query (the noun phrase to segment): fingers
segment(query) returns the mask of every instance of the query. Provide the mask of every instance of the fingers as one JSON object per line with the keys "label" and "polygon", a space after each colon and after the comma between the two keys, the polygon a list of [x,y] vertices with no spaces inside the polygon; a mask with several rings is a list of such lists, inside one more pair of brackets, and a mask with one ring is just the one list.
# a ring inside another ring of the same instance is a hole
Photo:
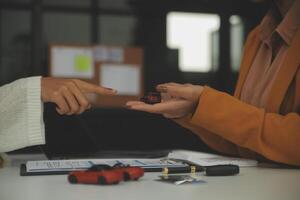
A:
{"label": "fingers", "polygon": [[113,89],[109,88],[102,87],[89,83],[79,80],[74,80],[74,81],[78,87],[79,88],[85,93],[94,93],[102,95],[116,95],[117,93],[117,91]]}
{"label": "fingers", "polygon": [[163,114],[166,112],[172,112],[175,108],[175,111],[178,104],[179,103],[182,101],[178,100],[171,101],[173,100],[169,101],[163,102],[162,103],[158,103],[153,105],[142,102],[135,101],[127,102],[127,107],[133,110],[137,110],[152,113],[159,114]]}
{"label": "fingers", "polygon": [[155,109],[154,105],[150,105],[140,101],[130,101],[126,103],[126,107],[133,110],[144,111],[144,112],[155,113],[159,114],[159,112]]}
{"label": "fingers", "polygon": [[65,88],[63,92],[63,96],[65,97],[66,101],[67,102],[70,109],[68,113],[66,114],[69,115],[75,114],[80,111],[80,106],[75,97],[73,93],[70,92],[68,88]]}
{"label": "fingers", "polygon": [[158,92],[167,93],[169,92],[169,88],[171,87],[175,87],[176,89],[176,87],[180,88],[180,87],[184,86],[184,85],[171,82],[172,83],[166,83],[157,85],[156,88],[156,89]]}
{"label": "fingers", "polygon": [[144,111],[144,112],[157,113],[158,115],[159,111],[158,113],[159,110],[156,108],[157,106],[144,103],[145,102],[137,101],[130,101],[126,103],[126,107],[133,110]]}
{"label": "fingers", "polygon": [[157,91],[166,93],[168,89],[168,86],[173,86],[177,87],[175,86],[180,87],[183,85],[181,84],[170,82],[171,83],[166,83],[157,85],[156,88]]}
{"label": "fingers", "polygon": [[55,97],[53,98],[53,102],[57,104],[58,108],[56,109],[58,113],[62,115],[66,114],[69,115],[76,114],[80,114],[91,107],[91,106],[86,98],[76,86],[74,83],[73,85],[69,83],[66,87],[66,85],[61,87],[59,91],[55,92]]}
{"label": "fingers", "polygon": [[79,106],[79,108],[78,108],[76,113],[74,114],[80,114],[84,112],[86,110],[90,108],[91,108],[91,106],[85,95],[83,94],[77,86],[77,85],[73,83],[69,83],[69,88],[72,94],[76,98],[76,102],[78,102]]}
{"label": "fingers", "polygon": [[182,98],[190,100],[191,95],[191,91],[189,86],[185,85],[175,84],[161,84],[156,87],[157,91],[164,93],[166,93],[171,96],[173,97]]}
{"label": "fingers", "polygon": [[163,95],[164,93],[169,95],[172,97],[180,98],[195,102],[198,102],[200,96],[203,90],[203,86],[198,85],[186,84],[167,83],[165,84],[161,84],[156,87],[157,91],[161,92]]}
{"label": "fingers", "polygon": [[61,115],[67,114],[68,113],[70,109],[66,101],[63,96],[57,93],[56,92],[54,99],[53,97],[53,102],[57,105],[57,109],[56,107],[57,112]]}
{"label": "fingers", "polygon": [[130,108],[132,106],[138,105],[142,105],[146,103],[139,101],[130,101],[126,103],[126,106]]}
{"label": "fingers", "polygon": [[143,111],[146,112],[158,114],[161,114],[160,110],[157,106],[157,104],[153,105],[142,103],[144,104],[135,104],[130,106],[129,108],[133,110]]}

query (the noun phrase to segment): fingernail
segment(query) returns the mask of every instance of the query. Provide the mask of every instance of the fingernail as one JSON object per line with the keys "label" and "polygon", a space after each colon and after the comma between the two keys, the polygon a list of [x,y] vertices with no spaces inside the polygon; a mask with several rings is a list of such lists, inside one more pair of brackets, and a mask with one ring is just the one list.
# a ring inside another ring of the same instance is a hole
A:
{"label": "fingernail", "polygon": [[111,91],[112,93],[117,94],[118,91],[114,89],[109,88],[105,88]]}
{"label": "fingernail", "polygon": [[116,94],[118,91],[112,88],[103,87],[106,89],[111,91]]}

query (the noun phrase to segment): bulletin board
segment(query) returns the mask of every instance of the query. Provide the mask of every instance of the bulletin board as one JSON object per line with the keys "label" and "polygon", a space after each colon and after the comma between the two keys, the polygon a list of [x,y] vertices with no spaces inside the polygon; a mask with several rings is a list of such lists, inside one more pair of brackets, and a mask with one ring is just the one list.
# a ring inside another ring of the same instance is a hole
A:
{"label": "bulletin board", "polygon": [[76,78],[106,87],[113,88],[118,90],[118,96],[109,96],[91,95],[89,98],[95,106],[102,107],[124,107],[127,101],[134,100],[138,100],[143,95],[144,91],[143,64],[143,49],[138,47],[105,46],[107,45],[86,46],[68,45],[53,44],[49,46],[49,75],[54,77],[69,78]]}
{"label": "bulletin board", "polygon": [[131,47],[119,48],[121,47],[109,47],[105,50],[109,51],[107,53],[103,52],[103,46],[95,46],[95,52],[99,54],[96,57],[96,74],[97,82],[101,85],[114,88],[118,90],[119,95],[115,97],[105,97],[107,96],[98,97],[97,103],[101,106],[124,106],[127,101],[132,100],[138,100],[142,96],[144,92],[143,65],[143,51],[141,48]]}

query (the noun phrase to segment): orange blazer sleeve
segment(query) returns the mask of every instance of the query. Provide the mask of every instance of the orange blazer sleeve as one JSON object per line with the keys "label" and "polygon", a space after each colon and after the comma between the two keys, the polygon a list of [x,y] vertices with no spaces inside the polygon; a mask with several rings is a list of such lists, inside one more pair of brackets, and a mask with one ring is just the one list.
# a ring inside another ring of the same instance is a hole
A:
{"label": "orange blazer sleeve", "polygon": [[276,113],[268,113],[264,110],[245,103],[227,94],[205,86],[197,108],[190,122],[191,124],[205,129],[215,135],[225,139],[234,144],[249,149],[262,155],[266,158],[275,161],[300,166],[300,116],[296,113],[290,113],[284,116]]}

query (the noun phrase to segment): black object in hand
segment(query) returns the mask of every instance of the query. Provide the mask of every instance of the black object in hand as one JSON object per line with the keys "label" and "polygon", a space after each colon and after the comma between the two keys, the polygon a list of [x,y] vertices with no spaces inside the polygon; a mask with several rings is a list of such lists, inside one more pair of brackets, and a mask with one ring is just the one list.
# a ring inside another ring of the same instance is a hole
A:
{"label": "black object in hand", "polygon": [[148,104],[153,104],[160,103],[161,101],[161,97],[160,93],[156,92],[149,92],[149,93],[141,98],[140,97],[140,101],[141,101]]}

